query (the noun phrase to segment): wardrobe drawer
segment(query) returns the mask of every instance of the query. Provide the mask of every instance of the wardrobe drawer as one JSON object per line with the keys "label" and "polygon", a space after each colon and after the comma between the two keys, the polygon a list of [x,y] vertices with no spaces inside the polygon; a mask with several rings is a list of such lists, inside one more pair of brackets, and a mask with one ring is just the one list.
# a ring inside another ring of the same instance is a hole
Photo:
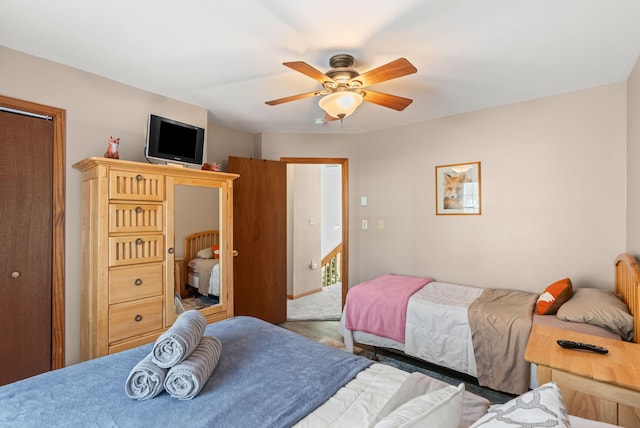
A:
{"label": "wardrobe drawer", "polygon": [[133,302],[128,302],[109,306],[109,341],[110,343],[138,335],[144,334],[163,327],[163,300],[161,296]]}
{"label": "wardrobe drawer", "polygon": [[109,304],[116,303],[161,295],[163,291],[163,268],[162,264],[145,264],[147,265],[134,266],[122,268],[113,268],[109,270]]}
{"label": "wardrobe drawer", "polygon": [[109,172],[109,195],[110,199],[116,199],[146,201],[160,201],[164,200],[164,175],[144,173],[139,173],[127,171],[122,171],[112,168]]}
{"label": "wardrobe drawer", "polygon": [[145,204],[143,203],[133,204],[113,203],[109,205],[109,233],[126,233],[161,232],[163,229],[163,204]]}
{"label": "wardrobe drawer", "polygon": [[164,236],[161,234],[141,234],[139,235],[109,237],[109,267],[120,266],[142,263],[158,262],[164,260]]}

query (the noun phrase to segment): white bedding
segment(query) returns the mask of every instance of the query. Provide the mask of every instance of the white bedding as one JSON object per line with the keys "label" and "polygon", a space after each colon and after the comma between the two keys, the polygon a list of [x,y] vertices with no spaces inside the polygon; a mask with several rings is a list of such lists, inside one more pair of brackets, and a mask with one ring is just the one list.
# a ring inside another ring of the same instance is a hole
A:
{"label": "white bedding", "polygon": [[187,283],[198,290],[201,295],[207,295],[220,296],[220,286],[219,259],[213,259],[196,258],[188,262],[188,278]]}
{"label": "white bedding", "polygon": [[[379,412],[390,409],[384,407],[394,396],[401,386],[412,375],[397,368],[378,363],[375,363],[368,368],[359,373],[355,378],[340,389],[328,400],[294,426],[296,428],[331,428],[342,427],[359,428],[371,427],[386,415]],[[467,427],[482,416],[487,410],[488,402],[470,393],[465,392],[461,427]],[[571,426],[575,428],[607,428],[615,426],[569,415]],[[433,391],[444,387],[448,384],[430,377],[428,390]]]}
{"label": "white bedding", "polygon": [[304,428],[338,427],[368,427],[374,420],[379,412],[404,381],[410,374],[391,366],[376,363],[358,374],[355,378],[342,388],[332,397],[294,426]]}
{"label": "white bedding", "polygon": [[417,292],[410,298],[407,309],[407,315],[405,339],[405,353],[429,362],[477,377],[476,364],[467,313],[469,305],[482,293],[483,289],[475,287],[439,282],[432,282]]}
{"label": "white bedding", "polygon": [[413,295],[409,300],[407,311],[407,323],[404,343],[367,333],[347,330],[344,323],[348,306],[344,307],[339,329],[344,338],[346,349],[352,353],[354,342],[368,344],[373,346],[396,349],[404,352],[408,355],[476,377],[476,365],[467,314],[467,310],[472,301],[482,293],[483,289],[469,286],[434,281],[428,284]]}

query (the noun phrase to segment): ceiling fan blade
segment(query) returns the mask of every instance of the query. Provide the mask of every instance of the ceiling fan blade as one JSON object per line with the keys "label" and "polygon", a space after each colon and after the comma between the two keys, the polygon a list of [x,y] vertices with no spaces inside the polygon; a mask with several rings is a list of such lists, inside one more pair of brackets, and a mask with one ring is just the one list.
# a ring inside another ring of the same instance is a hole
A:
{"label": "ceiling fan blade", "polygon": [[311,91],[313,92],[309,92],[291,96],[273,100],[269,101],[266,101],[265,104],[272,106],[278,105],[281,104],[288,102],[294,101],[311,97],[318,95],[320,93],[317,91]]}
{"label": "ceiling fan blade", "polygon": [[358,81],[362,82],[362,87],[364,87],[389,80],[412,74],[417,72],[417,70],[406,58],[400,58],[396,60],[371,70],[352,79],[352,81]]}
{"label": "ceiling fan blade", "polygon": [[397,96],[370,90],[363,90],[364,96],[364,101],[372,103],[399,111],[403,110],[413,102],[413,100]]}
{"label": "ceiling fan blade", "polygon": [[301,61],[296,61],[292,62],[285,62],[282,64],[290,68],[316,80],[322,83],[329,82],[333,82],[335,81],[320,71],[306,63]]}

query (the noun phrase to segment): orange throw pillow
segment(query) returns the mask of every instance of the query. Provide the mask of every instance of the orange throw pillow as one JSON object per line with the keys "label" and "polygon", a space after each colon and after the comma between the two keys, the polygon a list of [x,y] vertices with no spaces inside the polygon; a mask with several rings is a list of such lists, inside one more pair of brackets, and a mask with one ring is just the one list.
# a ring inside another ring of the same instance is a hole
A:
{"label": "orange throw pillow", "polygon": [[219,250],[219,246],[215,245],[212,245],[211,247],[213,254],[213,258],[216,259],[220,258]]}
{"label": "orange throw pillow", "polygon": [[556,314],[561,305],[563,304],[571,298],[573,293],[572,284],[569,278],[565,278],[554,283],[548,286],[545,290],[539,297],[536,303],[536,309],[538,314],[543,315],[547,315]]}

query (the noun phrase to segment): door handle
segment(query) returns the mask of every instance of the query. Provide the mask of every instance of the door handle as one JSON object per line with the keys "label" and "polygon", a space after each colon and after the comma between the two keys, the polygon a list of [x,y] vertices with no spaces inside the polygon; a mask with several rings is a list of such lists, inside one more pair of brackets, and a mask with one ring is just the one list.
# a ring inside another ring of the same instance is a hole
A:
{"label": "door handle", "polygon": [[239,254],[237,250],[234,249],[232,252],[232,255],[235,256],[233,257],[238,256],[238,254]]}

